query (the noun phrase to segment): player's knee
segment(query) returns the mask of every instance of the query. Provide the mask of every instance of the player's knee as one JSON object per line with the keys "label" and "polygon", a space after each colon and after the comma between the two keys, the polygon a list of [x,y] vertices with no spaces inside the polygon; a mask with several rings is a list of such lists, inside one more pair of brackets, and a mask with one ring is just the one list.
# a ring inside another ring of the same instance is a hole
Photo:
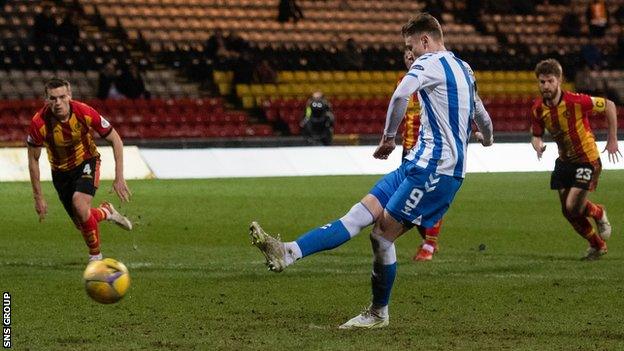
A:
{"label": "player's knee", "polygon": [[562,205],[561,208],[562,215],[566,218],[571,218],[571,216],[568,210],[566,205]]}
{"label": "player's knee", "polygon": [[80,223],[84,223],[85,222],[89,219],[90,215],[90,209],[89,207],[79,203],[74,202],[73,206],[74,214],[76,218]]}
{"label": "player's knee", "polygon": [[376,263],[377,262],[385,265],[389,264],[393,264],[396,260],[396,253],[394,243],[373,230],[370,236],[371,243]]}
{"label": "player's knee", "polygon": [[575,218],[583,215],[582,210],[581,208],[574,203],[567,203],[564,210],[564,216],[566,212],[567,214],[566,218],[567,217]]}
{"label": "player's knee", "polygon": [[74,209],[74,212],[77,219],[80,223],[84,223],[88,221],[90,214],[89,212],[85,213],[84,211],[80,211],[76,209]]}

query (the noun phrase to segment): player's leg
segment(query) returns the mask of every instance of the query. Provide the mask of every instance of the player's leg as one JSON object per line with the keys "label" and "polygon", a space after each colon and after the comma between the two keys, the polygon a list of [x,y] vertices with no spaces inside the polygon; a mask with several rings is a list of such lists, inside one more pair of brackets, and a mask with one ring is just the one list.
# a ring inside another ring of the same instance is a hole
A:
{"label": "player's leg", "polygon": [[80,192],[75,192],[72,201],[74,209],[74,215],[76,219],[80,224],[80,229],[84,240],[89,250],[89,254],[90,260],[102,258],[100,249],[99,228],[97,219],[91,212],[91,203],[94,196]]}
{"label": "player's leg", "polygon": [[[92,159],[87,161],[86,162],[82,169],[81,177],[76,180],[76,190],[93,196],[99,186],[100,168],[100,160],[96,159]],[[132,230],[132,224],[129,219],[118,212],[110,202],[102,202],[98,208],[90,208],[91,213],[95,218],[98,223],[102,221],[107,220],[117,225],[123,229],[128,230]],[[88,163],[89,168],[85,168]]]}
{"label": "player's leg", "polygon": [[373,328],[382,327],[388,324],[388,307],[390,295],[396,274],[396,254],[394,246],[394,241],[414,225],[422,225],[426,227],[431,227],[440,220],[449,207],[462,182],[462,179],[446,176],[437,175],[421,168],[416,168],[411,162],[408,168],[408,175],[388,202],[383,213],[375,225],[371,237],[374,259],[373,270],[371,279],[372,289],[372,302],[370,307],[364,312],[339,327],[344,329],[359,328]]}
{"label": "player's leg", "polygon": [[357,203],[341,218],[333,222],[312,230],[302,235],[293,242],[287,244],[287,248],[291,245],[301,251],[301,257],[305,257],[317,252],[329,250],[341,245],[356,235],[364,228],[374,223],[384,209],[375,195],[367,194],[361,201]]}
{"label": "player's leg", "polygon": [[84,162],[73,174],[74,182],[74,191],[72,195],[72,205],[75,221],[80,223],[79,227],[86,244],[89,249],[89,260],[101,259],[99,223],[101,220],[105,219],[107,214],[104,209],[92,209],[92,201],[99,184],[99,160],[95,159],[91,159]]}
{"label": "player's leg", "polygon": [[423,242],[418,249],[416,254],[411,258],[415,261],[428,261],[432,260],[433,256],[438,250],[438,238],[440,233],[442,222],[442,218],[438,222],[433,225],[433,227],[427,228],[420,226],[417,227],[420,234],[423,238]]}
{"label": "player's leg", "polygon": [[567,189],[560,189],[559,192],[562,209],[563,214],[573,227],[575,231],[589,243],[589,248],[586,257],[588,259],[596,259],[607,253],[607,246],[603,239],[598,235],[591,224],[588,219],[584,214],[584,206],[588,194],[587,190],[574,187]]}
{"label": "player's leg", "polygon": [[85,222],[87,229],[93,227],[93,223],[88,221],[89,217],[88,210],[85,210],[85,206],[81,204],[86,199],[78,199],[80,211],[77,211],[74,204],[74,196],[76,189],[77,180],[82,176],[83,168],[79,168],[68,172],[52,172],[53,184],[66,211],[72,220],[77,229],[81,232],[89,251],[90,258],[96,259],[101,257],[99,246],[99,237],[91,232],[94,230],[85,231]]}
{"label": "player's leg", "polygon": [[397,238],[409,229],[395,219],[385,210],[376,223],[370,236],[371,243],[374,257],[373,264],[373,268],[371,276],[372,300],[370,305],[365,311],[339,326],[340,329],[351,329],[358,328],[369,329],[385,327],[389,324],[389,317],[388,308],[390,296],[396,275],[397,264],[396,253],[394,242]]}
{"label": "player's leg", "polygon": [[299,259],[318,252],[332,249],[343,244],[359,233],[362,229],[374,223],[383,211],[383,208],[405,177],[404,166],[382,177],[366,196],[358,203],[353,206],[344,216],[339,219],[310,231],[298,237],[295,241],[283,243],[278,239],[272,237],[264,232],[255,221],[250,225],[250,234],[252,238],[252,244],[258,247],[264,255],[270,270],[278,272]]}
{"label": "player's leg", "polygon": [[[607,212],[604,205],[593,203],[586,198],[585,204],[580,204],[582,213],[583,216],[592,218],[596,223],[598,234],[603,240],[607,240],[610,238],[612,229],[607,216]],[[597,187],[600,174],[602,169],[600,159],[599,159],[591,163],[583,165],[577,168],[577,173],[581,173],[585,179],[590,178],[589,183],[583,183],[584,187],[590,192],[594,191]]]}
{"label": "player's leg", "polygon": [[607,212],[605,206],[600,204],[596,204],[588,200],[587,199],[583,214],[586,217],[591,217],[595,221],[597,228],[598,233],[603,240],[607,240],[611,237],[612,228],[607,216]]}
{"label": "player's leg", "polygon": [[356,204],[342,217],[335,221],[314,229],[302,235],[294,241],[282,243],[279,237],[275,238],[266,233],[257,222],[252,222],[250,229],[253,244],[259,248],[265,257],[267,265],[271,271],[279,272],[297,260],[318,252],[332,249],[343,244],[359,233],[362,229],[372,224],[383,210],[378,200],[373,195],[369,194]]}
{"label": "player's leg", "polygon": [[570,163],[557,159],[554,170],[551,175],[551,189],[558,191],[562,212],[564,216],[570,223],[576,232],[588,241],[590,246],[586,258],[591,259],[597,258],[602,254],[606,253],[606,245],[602,239],[597,235],[584,213],[584,207],[587,200],[588,190],[591,188],[594,166],[590,164],[584,165]]}

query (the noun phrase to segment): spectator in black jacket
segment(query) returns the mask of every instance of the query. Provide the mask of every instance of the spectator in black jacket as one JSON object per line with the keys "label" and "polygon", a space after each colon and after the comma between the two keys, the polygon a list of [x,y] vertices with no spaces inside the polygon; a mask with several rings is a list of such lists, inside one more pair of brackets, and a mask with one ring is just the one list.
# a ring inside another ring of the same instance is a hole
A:
{"label": "spectator in black jacket", "polygon": [[116,85],[116,83],[119,77],[119,73],[117,69],[115,61],[109,61],[102,69],[99,73],[98,88],[97,95],[98,99],[104,100],[109,98],[114,99],[118,99],[123,97],[120,93]]}
{"label": "spectator in black jacket", "polygon": [[79,28],[77,23],[77,19],[76,13],[72,12],[67,12],[57,30],[58,35],[61,42],[71,45],[73,45],[77,43],[79,39]]}
{"label": "spectator in black jacket", "polygon": [[296,2],[296,0],[280,0],[278,8],[278,21],[282,23],[288,22],[292,18],[295,23],[299,20],[304,18],[303,12]]}
{"label": "spectator in black jacket", "polygon": [[143,79],[136,65],[131,63],[122,73],[119,77],[116,82],[117,89],[126,97],[130,99],[136,99],[140,98],[149,99],[151,94],[146,90]]}
{"label": "spectator in black jacket", "polygon": [[301,121],[302,133],[308,143],[312,145],[317,145],[321,144],[326,146],[331,145],[333,138],[333,134],[334,116],[330,105],[321,92],[315,92],[307,102],[304,112],[303,120]]}
{"label": "spectator in black jacket", "polygon": [[54,17],[55,8],[48,4],[44,6],[41,13],[34,17],[33,34],[34,40],[38,45],[54,44],[57,40],[57,32],[58,28],[55,16]]}

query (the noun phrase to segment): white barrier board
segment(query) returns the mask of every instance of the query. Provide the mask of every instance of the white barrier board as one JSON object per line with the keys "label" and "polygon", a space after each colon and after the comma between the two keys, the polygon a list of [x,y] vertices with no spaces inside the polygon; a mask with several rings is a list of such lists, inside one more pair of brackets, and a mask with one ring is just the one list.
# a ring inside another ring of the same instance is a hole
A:
{"label": "white barrier board", "polygon": [[[143,179],[155,177],[164,179],[252,177],[285,176],[342,175],[385,174],[397,168],[400,163],[401,147],[396,149],[388,160],[378,160],[371,157],[376,146],[291,147],[265,148],[220,148],[198,149],[140,149],[130,146],[124,149],[125,178],[130,179]],[[543,159],[538,161],[530,143],[514,143],[496,144],[488,148],[472,143],[468,147],[467,164],[467,172],[515,172],[552,171],[557,154],[556,144],[548,143]],[[29,181],[27,154],[26,148],[2,148],[0,152],[0,181]],[[102,160],[101,179],[114,179],[114,161],[111,147],[99,147]],[[50,180],[50,171],[47,155],[44,150],[40,162],[42,180]],[[608,161],[606,153],[602,153],[603,169],[624,169],[624,160],[614,164]],[[604,150],[605,142],[597,142],[600,151]],[[620,149],[624,149],[624,145],[620,144]]]}
{"label": "white barrier board", "polygon": [[[25,181],[29,180],[27,148],[0,148],[0,181]],[[124,175],[126,179],[144,179],[153,177],[153,174],[143,159],[139,150],[136,146],[126,146],[124,149]],[[114,159],[112,149],[109,145],[104,147],[98,147],[101,157],[100,179],[109,180],[114,179]],[[50,167],[45,149],[42,149],[42,154],[39,161],[40,167],[41,180],[51,180],[51,176]]]}
{"label": "white barrier board", "polygon": [[[385,174],[397,168],[400,163],[401,148],[397,148],[388,160],[378,160],[371,157],[376,146],[335,146],[331,147],[289,147],[267,148],[221,148],[199,149],[142,149],[141,153],[157,178],[168,179],[285,176],[342,175]],[[496,144],[488,148],[472,143],[468,149],[467,172],[511,172],[552,171],[557,154],[557,146],[553,143],[548,143],[543,159],[538,161],[530,143],[516,143]],[[624,169],[624,161],[615,164],[608,162],[605,152],[602,155],[603,169]],[[601,152],[606,143],[600,141],[598,145]]]}

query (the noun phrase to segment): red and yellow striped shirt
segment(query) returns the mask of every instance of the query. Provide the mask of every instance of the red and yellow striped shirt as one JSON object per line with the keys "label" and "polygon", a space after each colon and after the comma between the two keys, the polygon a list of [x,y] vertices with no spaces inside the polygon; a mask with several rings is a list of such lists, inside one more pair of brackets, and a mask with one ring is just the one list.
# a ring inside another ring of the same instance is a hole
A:
{"label": "red and yellow striped shirt", "polygon": [[78,166],[87,159],[99,156],[92,134],[93,129],[102,137],[106,137],[113,129],[109,122],[105,119],[93,108],[81,102],[73,100],[70,103],[70,118],[64,122],[59,121],[52,113],[48,105],[39,110],[32,119],[27,143],[32,146],[39,147],[46,146],[49,162],[53,171],[68,171]]}
{"label": "red and yellow striped shirt", "polygon": [[600,158],[593,134],[591,130],[588,118],[594,112],[601,113],[605,111],[606,103],[604,98],[590,96],[563,91],[561,99],[557,106],[550,107],[544,104],[541,98],[537,99],[531,109],[531,129],[534,136],[542,137],[545,129],[549,131],[558,146],[560,159],[570,162],[577,163],[592,162]]}
{"label": "red and yellow striped shirt", "polygon": [[420,106],[417,94],[413,94],[408,103],[407,109],[404,118],[403,126],[402,131],[402,144],[404,150],[409,150],[414,147],[417,142],[420,124]]}

